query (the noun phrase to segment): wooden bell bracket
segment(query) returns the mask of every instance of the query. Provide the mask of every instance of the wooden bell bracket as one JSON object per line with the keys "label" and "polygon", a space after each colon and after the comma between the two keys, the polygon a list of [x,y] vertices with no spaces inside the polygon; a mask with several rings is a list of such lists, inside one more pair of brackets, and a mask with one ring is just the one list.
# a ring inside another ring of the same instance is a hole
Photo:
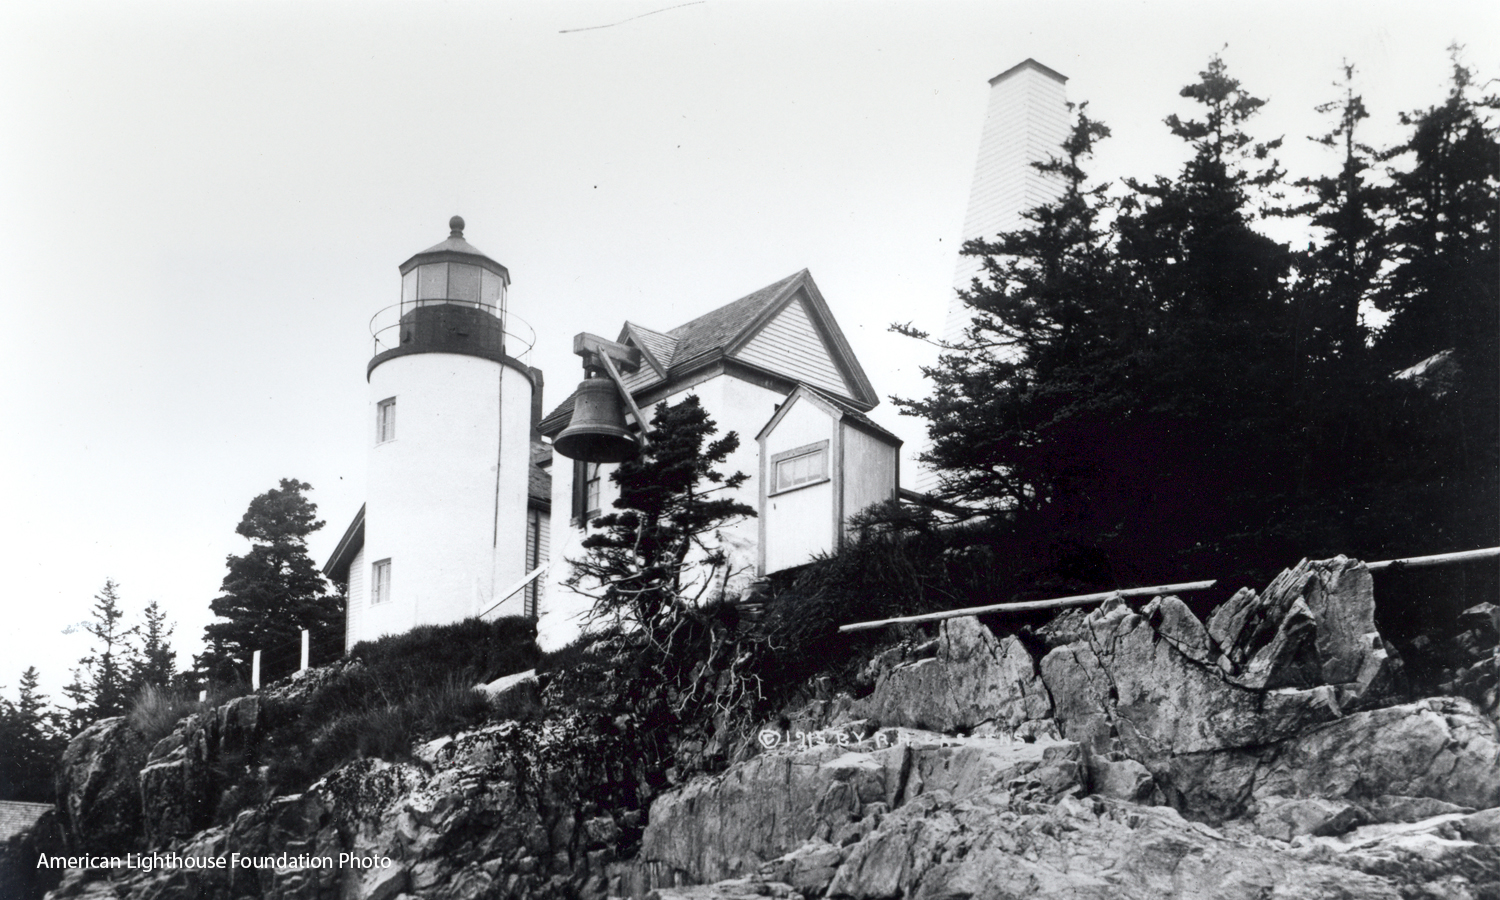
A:
{"label": "wooden bell bracket", "polygon": [[637,348],[588,333],[575,334],[573,352],[582,358],[586,373],[601,369],[610,377],[637,423],[642,447],[646,446],[647,422],[622,380],[621,371],[632,373],[638,371],[641,361],[641,352]]}

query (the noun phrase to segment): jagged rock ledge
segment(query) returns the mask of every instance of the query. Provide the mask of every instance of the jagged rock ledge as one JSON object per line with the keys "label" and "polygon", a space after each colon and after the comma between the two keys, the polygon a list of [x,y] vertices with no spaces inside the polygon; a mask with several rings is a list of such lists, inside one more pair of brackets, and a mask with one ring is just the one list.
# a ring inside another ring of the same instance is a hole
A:
{"label": "jagged rock ledge", "polygon": [[[1119,601],[1060,617],[1032,640],[996,636],[975,618],[947,620],[929,645],[887,652],[870,663],[867,695],[826,697],[788,714],[733,767],[655,798],[645,824],[639,813],[605,808],[577,815],[517,769],[577,734],[531,733],[509,722],[431,742],[408,764],[365,759],[341,768],[303,794],[242,812],[230,824],[200,828],[213,767],[257,734],[262,706],[249,698],[189,720],[150,751],[133,745],[118,723],[95,726],[68,751],[66,821],[79,845],[132,839],[187,854],[347,853],[392,859],[391,868],[330,870],[293,866],[228,875],[123,872],[108,880],[72,873],[52,898],[343,898],[465,900],[469,898],[749,898],[1293,898],[1500,897],[1500,730],[1495,723],[1495,615],[1479,608],[1444,696],[1411,697],[1401,664],[1374,628],[1371,578],[1362,563],[1338,558],[1298,564],[1260,593],[1241,591],[1203,624],[1176,597],[1155,598],[1138,611]],[[625,833],[641,834],[638,855],[616,860]],[[132,827],[126,787],[137,790],[139,824]]]}

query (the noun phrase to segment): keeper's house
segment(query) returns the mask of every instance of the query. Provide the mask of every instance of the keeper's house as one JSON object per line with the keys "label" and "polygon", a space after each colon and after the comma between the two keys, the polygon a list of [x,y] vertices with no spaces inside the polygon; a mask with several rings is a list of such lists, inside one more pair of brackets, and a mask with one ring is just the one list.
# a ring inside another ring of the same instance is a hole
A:
{"label": "keeper's house", "polygon": [[[753,579],[805,563],[816,554],[835,550],[844,539],[849,518],[864,508],[897,497],[900,440],[865,415],[880,401],[808,271],[804,270],[664,332],[627,320],[615,340],[640,350],[642,365],[623,380],[645,417],[657,406],[695,394],[723,434],[735,431],[741,444],[723,467],[726,474],[741,471],[751,476],[739,490],[741,500],[757,510],[758,516],[731,527],[723,537],[732,562],[724,592],[737,594]],[[556,646],[576,634],[589,602],[561,585],[591,519],[609,510],[618,492],[609,477],[613,465],[577,462],[553,453],[550,466],[554,516],[553,560],[539,624],[544,646]],[[572,420],[573,396],[541,420],[539,430],[545,439],[555,438]]]}

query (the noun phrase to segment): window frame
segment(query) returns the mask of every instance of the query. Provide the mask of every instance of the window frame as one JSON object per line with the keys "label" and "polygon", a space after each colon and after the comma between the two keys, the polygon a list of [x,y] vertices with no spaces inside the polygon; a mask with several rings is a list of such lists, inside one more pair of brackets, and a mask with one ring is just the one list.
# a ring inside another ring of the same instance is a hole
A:
{"label": "window frame", "polygon": [[[829,457],[830,441],[825,439],[821,441],[799,446],[773,455],[769,462],[769,482],[767,496],[774,496],[829,482],[831,478]],[[820,472],[813,477],[783,486],[781,475],[783,464],[808,457],[818,455],[821,461]]]}
{"label": "window frame", "polygon": [[383,605],[391,601],[392,569],[392,561],[390,557],[375,561],[371,565],[370,594],[370,606]]}
{"label": "window frame", "polygon": [[593,519],[602,512],[602,490],[603,472],[601,463],[592,463],[584,462],[583,516],[587,519]]}
{"label": "window frame", "polygon": [[391,396],[377,403],[376,440],[377,445],[388,443],[396,439],[396,422],[395,418],[396,402],[397,397]]}

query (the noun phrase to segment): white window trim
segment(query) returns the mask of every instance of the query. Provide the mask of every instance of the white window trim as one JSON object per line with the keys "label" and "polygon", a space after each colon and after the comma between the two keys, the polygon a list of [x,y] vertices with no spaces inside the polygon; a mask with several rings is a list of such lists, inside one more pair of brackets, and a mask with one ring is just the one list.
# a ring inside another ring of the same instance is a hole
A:
{"label": "white window trim", "polygon": [[[771,482],[768,486],[767,496],[774,496],[826,483],[831,480],[829,458],[830,440],[825,440],[801,446],[775,454],[771,458],[769,464],[769,477]],[[822,465],[822,474],[818,477],[786,486],[780,484],[780,467],[782,463],[808,456],[821,453]]]}
{"label": "white window trim", "polygon": [[396,439],[395,424],[396,397],[392,396],[377,403],[376,445],[392,442]]}
{"label": "white window trim", "polygon": [[[370,606],[385,604],[391,600],[391,558],[386,558],[374,562],[371,567],[370,592]],[[382,589],[382,570],[385,576]]]}
{"label": "white window trim", "polygon": [[[605,474],[602,468],[602,464],[585,462],[584,471],[584,517],[586,522],[600,515],[602,511],[603,489]],[[589,488],[591,484],[597,485],[595,494],[591,501],[598,505],[590,506]]]}

